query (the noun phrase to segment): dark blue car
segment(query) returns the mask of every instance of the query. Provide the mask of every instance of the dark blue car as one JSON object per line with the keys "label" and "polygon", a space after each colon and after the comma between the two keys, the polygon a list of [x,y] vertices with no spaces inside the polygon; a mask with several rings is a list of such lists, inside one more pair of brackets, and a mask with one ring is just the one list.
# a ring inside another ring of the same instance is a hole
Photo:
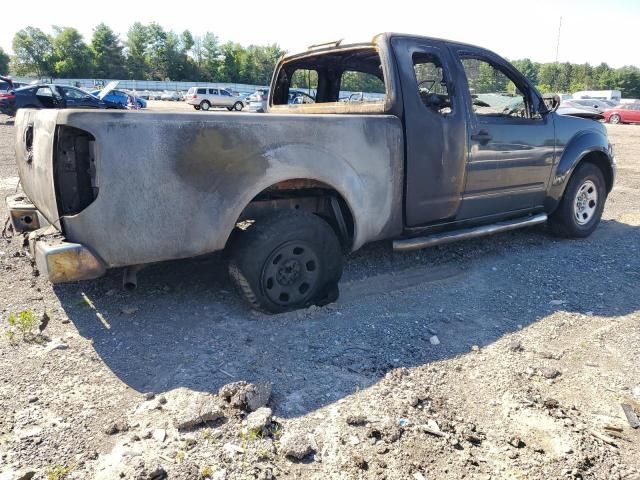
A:
{"label": "dark blue car", "polygon": [[[111,90],[108,94],[102,97],[102,99],[112,103],[117,103],[123,106],[127,107],[129,94],[123,91],[119,90]],[[133,96],[135,102],[138,108],[147,108],[147,102],[143,99],[139,97]],[[101,92],[100,90],[96,90],[91,92],[93,96],[98,96]]]}
{"label": "dark blue car", "polygon": [[80,89],[73,87],[64,85],[44,84],[39,84],[11,90],[5,94],[0,95],[0,112],[13,117],[19,108],[49,109],[82,108],[113,109],[122,109],[126,108],[119,104],[98,98]]}

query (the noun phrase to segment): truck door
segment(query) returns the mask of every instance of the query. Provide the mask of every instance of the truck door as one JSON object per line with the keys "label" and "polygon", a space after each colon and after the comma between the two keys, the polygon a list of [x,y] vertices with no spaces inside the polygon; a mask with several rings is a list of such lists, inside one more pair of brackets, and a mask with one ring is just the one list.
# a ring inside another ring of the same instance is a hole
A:
{"label": "truck door", "polygon": [[408,227],[419,226],[441,220],[455,217],[459,209],[464,182],[467,142],[465,117],[461,98],[452,81],[452,59],[446,47],[438,41],[395,37],[392,42],[401,80],[404,117],[406,160],[405,191],[405,222]]}
{"label": "truck door", "polygon": [[461,47],[453,48],[457,63],[469,115],[469,159],[466,172],[466,182],[462,204],[458,218],[463,219],[535,209],[543,204],[553,162],[555,134],[552,115],[541,115],[538,111],[540,99],[524,78],[501,58],[483,50]]}

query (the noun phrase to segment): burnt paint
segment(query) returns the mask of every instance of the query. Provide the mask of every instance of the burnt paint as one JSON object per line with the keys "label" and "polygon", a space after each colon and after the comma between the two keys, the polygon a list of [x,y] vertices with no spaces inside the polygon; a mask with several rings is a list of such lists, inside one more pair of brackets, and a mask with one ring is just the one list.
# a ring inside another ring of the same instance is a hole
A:
{"label": "burnt paint", "polygon": [[173,145],[175,152],[173,156],[175,160],[174,169],[180,179],[199,190],[206,192],[213,192],[225,187],[238,188],[238,185],[229,185],[230,176],[234,181],[242,181],[243,177],[254,178],[265,174],[269,164],[268,159],[262,156],[256,136],[252,129],[245,129],[241,132],[233,125],[224,125],[209,126],[202,124],[189,129],[181,135],[182,141]]}
{"label": "burnt paint", "polygon": [[396,117],[376,115],[260,115],[229,113],[210,113],[205,118],[199,113],[166,114],[126,112],[119,123],[110,122],[106,129],[101,112],[63,112],[58,121],[87,131],[95,137],[97,178],[100,193],[95,201],[79,214],[63,218],[64,232],[68,240],[88,246],[110,267],[189,257],[222,249],[243,210],[258,193],[277,183],[303,177],[329,185],[343,197],[355,220],[354,250],[369,241],[397,236],[402,232],[401,204],[402,198],[403,160],[401,123]]}

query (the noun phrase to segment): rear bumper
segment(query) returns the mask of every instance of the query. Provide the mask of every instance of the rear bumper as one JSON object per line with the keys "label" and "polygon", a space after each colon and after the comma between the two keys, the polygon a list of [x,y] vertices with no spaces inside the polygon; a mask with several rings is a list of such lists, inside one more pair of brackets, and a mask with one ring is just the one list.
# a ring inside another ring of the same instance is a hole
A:
{"label": "rear bumper", "polygon": [[82,244],[67,242],[61,233],[52,226],[47,224],[45,219],[29,201],[22,195],[15,195],[7,198],[7,204],[15,231],[21,233],[30,232],[28,236],[28,244],[31,255],[35,261],[40,274],[48,278],[51,283],[58,283],[95,279],[105,274],[106,268],[103,262],[86,247]]}

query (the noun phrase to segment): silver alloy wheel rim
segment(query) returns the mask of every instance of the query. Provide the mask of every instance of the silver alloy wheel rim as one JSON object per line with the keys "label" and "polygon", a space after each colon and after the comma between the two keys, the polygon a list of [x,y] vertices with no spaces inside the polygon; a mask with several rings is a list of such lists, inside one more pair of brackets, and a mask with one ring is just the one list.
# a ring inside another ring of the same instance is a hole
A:
{"label": "silver alloy wheel rim", "polygon": [[234,108],[235,108],[236,111],[241,111],[242,109],[242,104],[238,102],[239,103],[236,103]]}
{"label": "silver alloy wheel rim", "polygon": [[598,196],[596,185],[590,180],[586,180],[580,187],[577,192],[574,203],[574,216],[578,225],[584,225],[590,222],[594,216],[597,208]]}
{"label": "silver alloy wheel rim", "polygon": [[611,123],[616,124],[618,124],[620,120],[620,118],[619,116],[614,114],[611,118]]}
{"label": "silver alloy wheel rim", "polygon": [[203,102],[201,106],[201,109],[206,111],[207,110],[209,109],[209,104],[207,102]]}

